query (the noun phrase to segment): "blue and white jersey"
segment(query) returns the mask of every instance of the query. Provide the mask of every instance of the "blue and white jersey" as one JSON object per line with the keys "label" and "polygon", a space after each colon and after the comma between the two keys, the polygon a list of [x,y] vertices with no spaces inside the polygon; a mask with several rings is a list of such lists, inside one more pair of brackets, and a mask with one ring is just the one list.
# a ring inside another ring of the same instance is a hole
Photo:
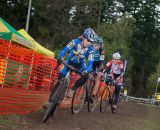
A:
{"label": "blue and white jersey", "polygon": [[92,71],[94,71],[98,68],[99,70],[101,66],[102,68],[102,64],[103,66],[105,56],[104,55],[105,53],[103,49],[101,48],[100,48],[96,51],[95,52],[94,57],[94,61],[92,67]]}
{"label": "blue and white jersey", "polygon": [[89,72],[90,72],[92,68],[92,66],[94,59],[94,50],[92,45],[89,45],[91,46],[84,48],[86,47],[83,47],[82,43],[82,39],[75,39],[73,40],[66,45],[60,53],[59,58],[62,59],[66,54],[66,53],[70,51],[70,53],[67,59],[68,62],[68,60],[74,63],[79,64],[79,63],[83,64],[85,63],[85,59],[88,59],[88,65],[86,69],[88,73]]}
{"label": "blue and white jersey", "polygon": [[94,61],[104,61],[104,50],[101,48],[100,48],[96,51],[95,52],[94,57]]}

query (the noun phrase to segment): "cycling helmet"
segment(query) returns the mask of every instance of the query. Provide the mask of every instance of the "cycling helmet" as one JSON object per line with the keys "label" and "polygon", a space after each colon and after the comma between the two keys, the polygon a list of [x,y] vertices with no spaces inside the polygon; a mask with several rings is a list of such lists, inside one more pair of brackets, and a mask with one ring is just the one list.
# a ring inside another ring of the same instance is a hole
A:
{"label": "cycling helmet", "polygon": [[98,44],[96,45],[102,46],[103,44],[103,40],[100,36],[96,36],[94,39],[93,45],[94,44]]}
{"label": "cycling helmet", "polygon": [[94,38],[96,35],[95,31],[91,28],[86,28],[83,33],[83,37],[92,42],[94,41]]}
{"label": "cycling helmet", "polygon": [[112,57],[114,59],[120,59],[121,57],[119,53],[120,52],[117,52],[113,54]]}

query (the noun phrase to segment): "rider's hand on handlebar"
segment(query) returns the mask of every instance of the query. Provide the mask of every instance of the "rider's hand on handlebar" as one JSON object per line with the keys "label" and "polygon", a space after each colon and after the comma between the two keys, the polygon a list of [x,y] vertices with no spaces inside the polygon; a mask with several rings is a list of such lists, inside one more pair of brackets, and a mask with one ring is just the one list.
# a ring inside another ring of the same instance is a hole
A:
{"label": "rider's hand on handlebar", "polygon": [[105,75],[102,75],[101,77],[101,81],[105,81]]}
{"label": "rider's hand on handlebar", "polygon": [[103,71],[104,67],[105,66],[101,65],[96,69],[99,71]]}
{"label": "rider's hand on handlebar", "polygon": [[58,58],[57,61],[57,65],[55,69],[56,69],[61,65],[64,60],[63,58],[61,59]]}
{"label": "rider's hand on handlebar", "polygon": [[82,73],[82,75],[86,75],[88,73],[87,70],[84,70]]}

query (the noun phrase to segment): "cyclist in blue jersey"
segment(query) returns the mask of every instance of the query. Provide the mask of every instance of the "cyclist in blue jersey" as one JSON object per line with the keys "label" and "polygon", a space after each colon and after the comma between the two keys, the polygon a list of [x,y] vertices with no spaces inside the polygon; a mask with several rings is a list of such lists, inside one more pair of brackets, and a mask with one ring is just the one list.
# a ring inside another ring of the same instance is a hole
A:
{"label": "cyclist in blue jersey", "polygon": [[[90,79],[93,79],[93,75],[96,79],[94,80],[96,81],[91,95],[91,98],[95,96],[97,93],[99,86],[101,78],[103,75],[103,67],[105,55],[105,52],[103,43],[103,39],[99,36],[95,37],[93,44],[94,50],[95,51],[94,60],[92,68],[92,71],[96,73],[91,73],[90,75]],[[92,82],[92,80],[89,80],[89,86],[91,86]],[[98,70],[97,72],[95,71]]]}
{"label": "cyclist in blue jersey", "polygon": [[[102,69],[103,65],[104,59],[104,54],[103,39],[101,37],[97,36],[95,36],[93,43],[94,52],[93,63],[91,71],[95,71],[96,69],[97,68],[101,70],[102,71],[103,71],[103,67]],[[93,74],[91,74],[89,75],[85,75],[81,78],[76,81],[74,86],[67,96],[70,97],[72,97],[73,94],[75,89],[76,89],[81,86],[88,80],[88,76],[92,79],[93,79]],[[95,87],[96,87],[93,91],[93,95],[94,97],[95,93],[97,93],[98,90],[97,85],[99,88],[100,79],[102,75],[102,72],[99,72],[98,71],[97,75]],[[92,82],[93,81],[89,80],[89,86],[91,86]]]}
{"label": "cyclist in blue jersey", "polygon": [[94,49],[95,53],[94,56],[94,60],[92,68],[93,72],[94,71],[97,69],[99,69],[100,70],[103,66],[105,54],[104,45],[103,44],[103,40],[100,36],[96,36],[98,37],[95,37],[93,44]]}
{"label": "cyclist in blue jersey", "polygon": [[[66,64],[70,65],[74,67],[79,70],[84,76],[87,73],[91,72],[92,68],[94,54],[94,50],[92,44],[93,40],[94,42],[94,36],[95,38],[96,34],[94,30],[90,28],[86,28],[83,33],[83,36],[79,37],[81,38],[74,39],[66,45],[60,53],[58,58],[57,63],[58,64],[60,65],[62,63],[63,59],[67,52],[70,52],[68,57],[66,61]],[[62,78],[64,78],[69,70],[70,69],[66,66],[64,66],[64,67],[60,72],[57,82],[52,91],[50,96],[49,100],[50,102],[50,99],[57,89]],[[88,59],[88,64],[86,67],[85,63],[85,59]]]}

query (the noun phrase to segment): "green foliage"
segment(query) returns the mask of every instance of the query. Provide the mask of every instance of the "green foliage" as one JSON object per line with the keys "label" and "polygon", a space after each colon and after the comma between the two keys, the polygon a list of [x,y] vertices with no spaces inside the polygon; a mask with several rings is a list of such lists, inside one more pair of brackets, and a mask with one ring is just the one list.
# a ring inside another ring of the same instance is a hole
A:
{"label": "green foliage", "polygon": [[26,17],[27,9],[27,4],[26,6],[25,0],[21,0],[20,4],[17,0],[8,0],[10,1],[5,0],[1,0],[0,3],[0,8],[1,12],[0,14],[3,19],[4,19],[17,29],[24,28],[25,26]]}
{"label": "green foliage", "polygon": [[114,23],[104,23],[99,26],[99,33],[103,38],[105,42],[104,42],[106,50],[106,59],[109,60],[114,52],[117,50],[119,50],[122,55],[122,59],[131,59],[130,54],[130,49],[129,47],[130,45],[133,32],[135,29],[134,22],[135,22],[134,18],[129,18],[126,16],[122,17],[116,22]]}
{"label": "green foliage", "polygon": [[[158,77],[160,77],[160,63],[157,65],[156,72],[152,73],[148,79],[147,88],[148,93],[150,96],[151,97],[154,93],[156,88],[157,82]],[[160,86],[159,84],[157,91],[158,92],[160,92]]]}
{"label": "green foliage", "polygon": [[54,55],[57,60],[59,53],[59,52],[62,50],[58,49],[54,51]]}

